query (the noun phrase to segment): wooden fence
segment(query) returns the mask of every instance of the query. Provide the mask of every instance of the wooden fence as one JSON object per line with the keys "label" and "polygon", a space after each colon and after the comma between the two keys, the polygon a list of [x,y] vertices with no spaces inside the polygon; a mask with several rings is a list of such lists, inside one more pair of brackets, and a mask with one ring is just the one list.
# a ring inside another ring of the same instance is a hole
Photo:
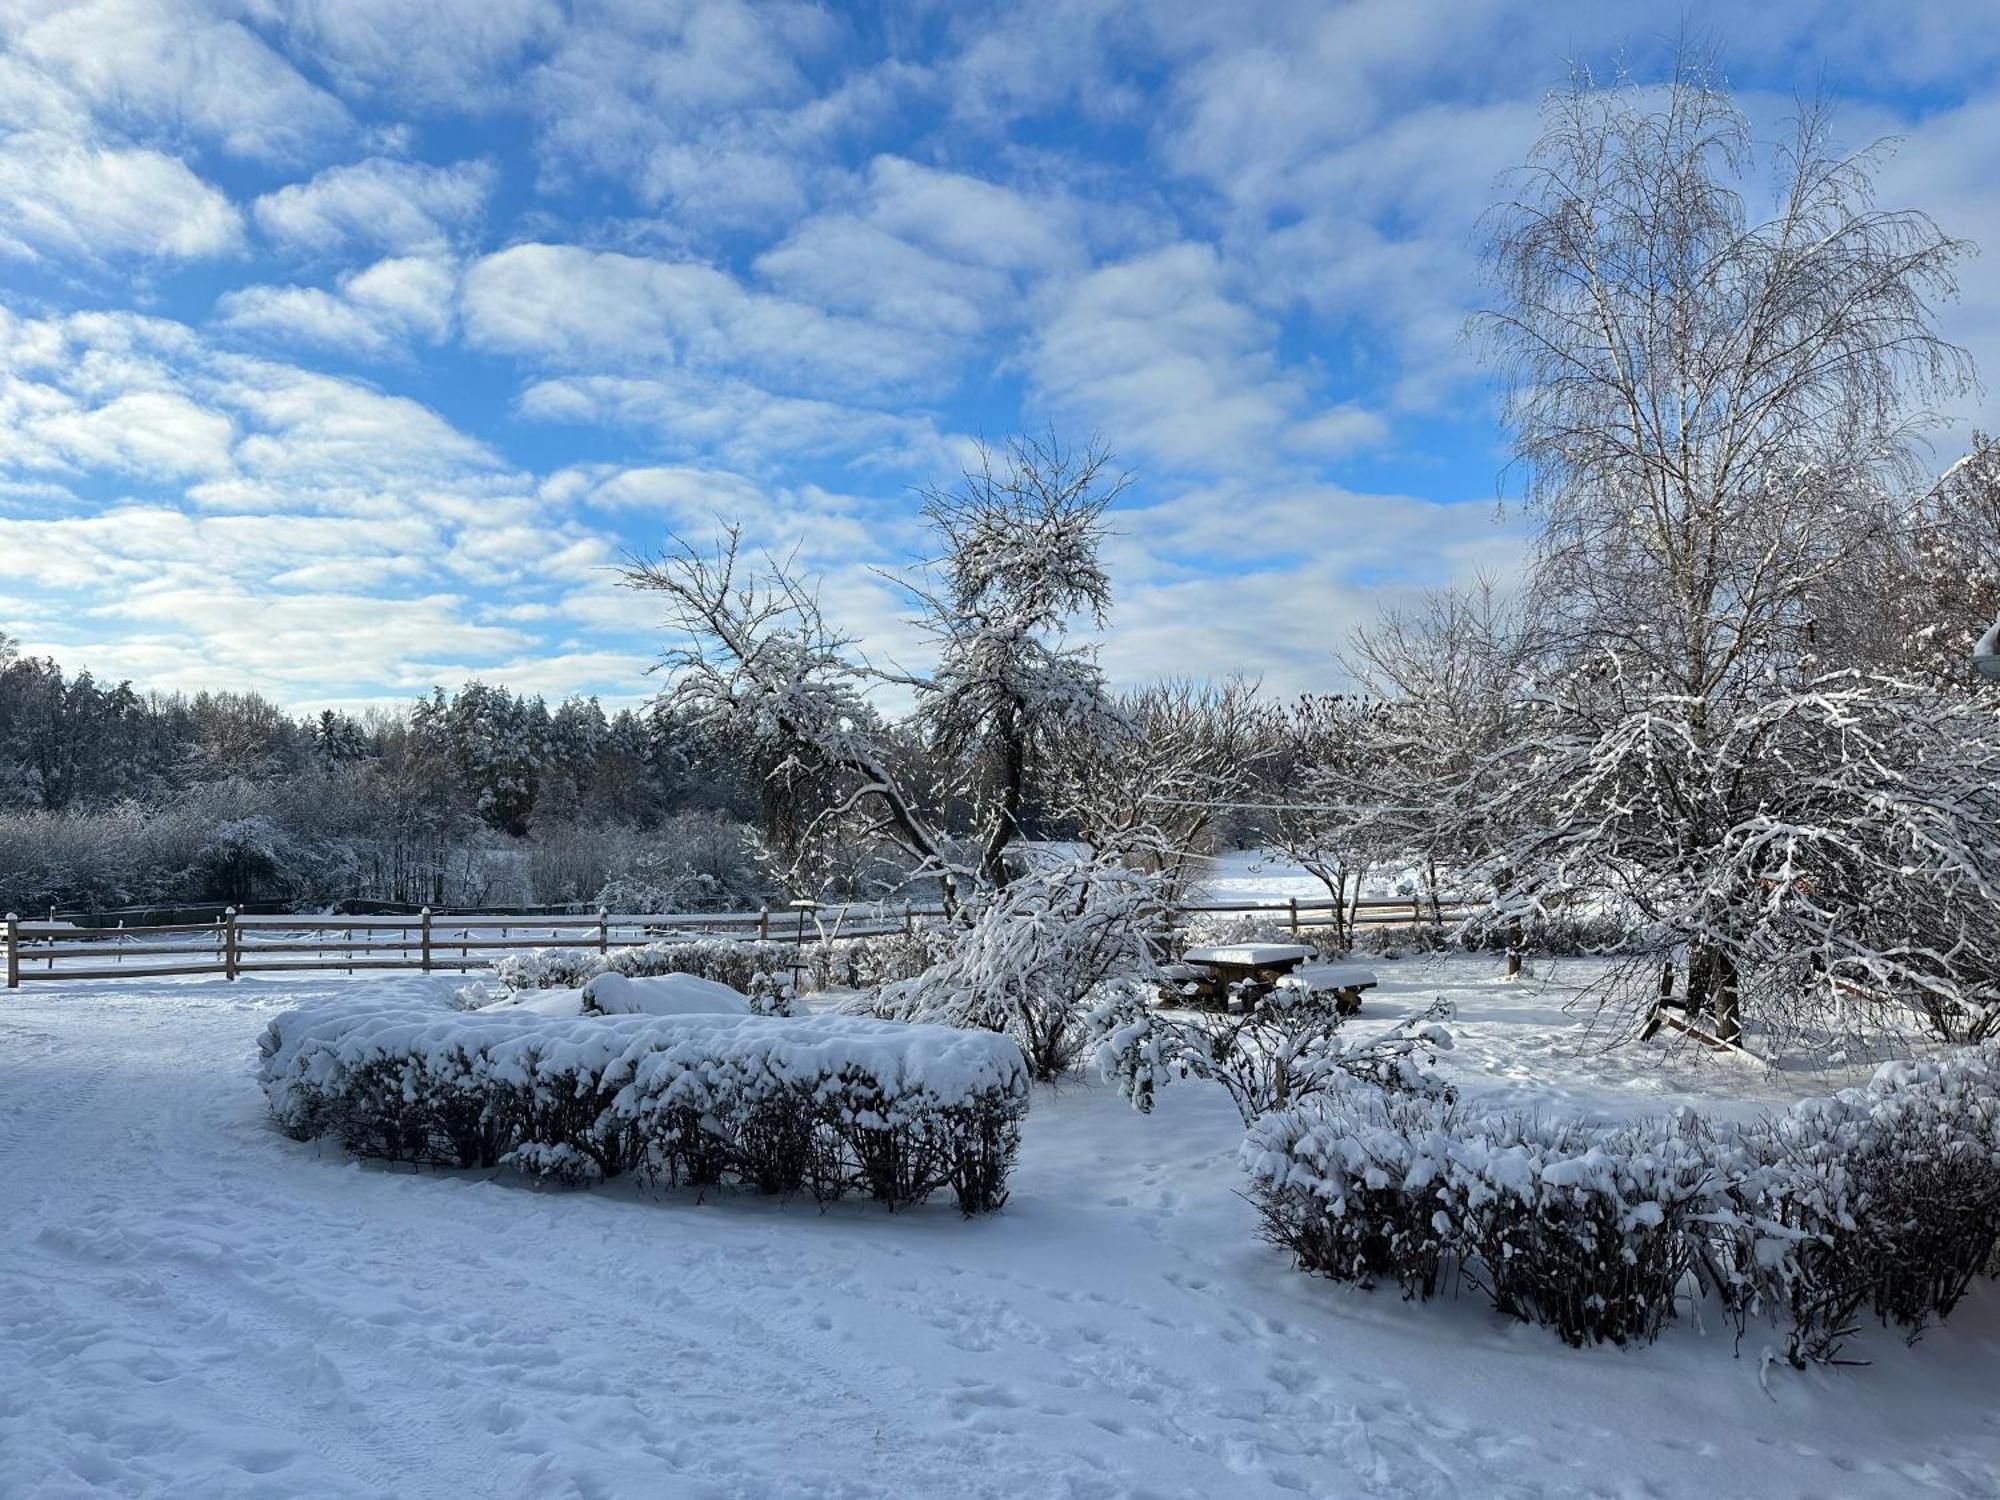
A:
{"label": "wooden fence", "polygon": [[[937,906],[836,906],[727,913],[597,914],[576,916],[468,915],[424,911],[408,916],[306,916],[228,912],[212,923],[153,924],[109,928],[5,918],[5,985],[10,990],[33,981],[134,979],[306,971],[412,970],[427,972],[485,968],[503,953],[546,947],[598,949],[697,936],[800,942],[910,931],[918,919],[942,915]],[[1459,900],[1445,901],[1436,912],[1424,898],[1391,898],[1344,905],[1328,900],[1245,903],[1196,903],[1180,908],[1186,914],[1265,917],[1299,935],[1340,924],[1383,925],[1455,920],[1469,908]]]}

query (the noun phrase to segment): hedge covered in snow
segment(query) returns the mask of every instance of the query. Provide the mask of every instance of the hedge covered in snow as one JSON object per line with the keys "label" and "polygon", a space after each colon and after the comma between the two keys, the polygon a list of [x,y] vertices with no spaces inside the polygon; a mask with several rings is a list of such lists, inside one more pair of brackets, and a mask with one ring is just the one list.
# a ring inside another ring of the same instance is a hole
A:
{"label": "hedge covered in snow", "polygon": [[1028,1100],[1028,1078],[1018,1047],[999,1035],[833,1017],[790,1018],[718,1014],[552,1017],[521,1009],[454,1012],[407,1005],[286,1012],[261,1037],[259,1079],[279,1127],[297,1140],[333,1135],[359,1155],[464,1167],[514,1166],[532,1175],[576,1184],[638,1171],[669,1185],[747,1184],[768,1192],[808,1191],[822,1204],[861,1191],[892,1207],[918,1203],[947,1186],[968,1215],[1000,1207]]}
{"label": "hedge covered in snow", "polygon": [[506,955],[493,964],[493,976],[504,990],[578,989],[601,973],[617,973],[633,979],[683,972],[719,982],[750,996],[764,1013],[787,1014],[795,974],[804,974],[815,989],[866,988],[912,977],[928,968],[941,957],[944,934],[936,928],[918,928],[912,933],[880,934],[805,944],[732,937],[691,938],[599,951],[594,949],[549,947]]}
{"label": "hedge covered in snow", "polygon": [[1866,1087],[1799,1104],[1778,1117],[1735,1126],[1685,1113],[1637,1125],[1598,1129],[1519,1115],[1467,1115],[1448,1100],[1358,1086],[1257,1122],[1243,1148],[1266,1233],[1309,1270],[1366,1286],[1392,1279],[1410,1296],[1427,1297],[1454,1279],[1484,1292],[1502,1312],[1551,1327],[1569,1343],[1652,1341],[1681,1305],[1712,1293],[1742,1330],[1757,1316],[1783,1325],[1792,1362],[1832,1359],[1865,1310],[1912,1332],[1950,1313],[1974,1277],[1993,1265],[2000,1231],[2000,1065],[1991,1049],[1935,1063],[1886,1065]]}
{"label": "hedge covered in snow", "polygon": [[579,989],[601,973],[615,973],[634,979],[682,972],[718,982],[747,995],[768,988],[771,980],[787,987],[799,954],[794,945],[760,940],[708,937],[615,948],[604,952],[581,948],[540,948],[501,957],[493,966],[494,977],[506,990]]}

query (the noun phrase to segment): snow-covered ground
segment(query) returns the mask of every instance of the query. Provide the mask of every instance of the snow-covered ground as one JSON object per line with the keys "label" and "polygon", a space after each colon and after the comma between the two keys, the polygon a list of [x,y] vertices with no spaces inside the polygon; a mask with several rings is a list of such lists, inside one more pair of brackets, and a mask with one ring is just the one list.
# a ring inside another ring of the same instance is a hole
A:
{"label": "snow-covered ground", "polygon": [[[0,996],[0,1496],[773,1496],[1989,1496],[2000,1492],[2000,1299],[1989,1286],[1914,1349],[1872,1327],[1856,1343],[1872,1367],[1759,1374],[1758,1347],[1683,1322],[1650,1349],[1572,1351],[1467,1299],[1420,1306],[1302,1276],[1259,1240],[1234,1157],[1242,1129],[1219,1089],[1177,1084],[1142,1118],[1099,1084],[1037,1092],[1010,1205],[994,1218],[965,1222],[946,1205],[905,1214],[735,1196],[705,1204],[624,1184],[585,1193],[539,1192],[509,1177],[366,1166],[273,1133],[250,1075],[256,1035],[272,1010],[374,987],[404,995],[444,994],[456,980],[395,977],[59,985]],[[1367,1013],[1388,1018],[1448,992],[1461,1008],[1451,1066],[1471,1094],[1608,1116],[1728,1091],[1779,1098],[1828,1084],[1681,1051],[1596,1052],[1561,1005],[1571,973],[1508,987],[1486,959],[1385,963]]]}
{"label": "snow-covered ground", "polygon": [[[1272,904],[1294,899],[1319,901],[1328,899],[1327,887],[1317,878],[1266,848],[1226,851],[1203,860],[1195,878],[1193,892],[1198,899],[1218,903]],[[1363,894],[1370,899],[1411,893],[1420,887],[1417,870],[1384,867],[1373,870],[1363,884]]]}

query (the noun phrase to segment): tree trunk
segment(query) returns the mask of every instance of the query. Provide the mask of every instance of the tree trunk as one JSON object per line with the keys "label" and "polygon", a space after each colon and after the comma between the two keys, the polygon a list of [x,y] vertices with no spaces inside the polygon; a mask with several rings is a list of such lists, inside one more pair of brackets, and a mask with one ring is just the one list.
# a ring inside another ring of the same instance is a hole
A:
{"label": "tree trunk", "polygon": [[1717,953],[1715,960],[1715,969],[1712,994],[1715,1020],[1714,1033],[1719,1041],[1739,1045],[1741,1036],[1739,975],[1733,961],[1725,955]]}
{"label": "tree trunk", "polygon": [[1025,798],[1026,778],[1026,749],[1011,712],[1000,727],[1002,750],[1000,804],[982,854],[981,873],[986,884],[997,891],[1008,883],[1003,851],[1018,831],[1018,820]]}

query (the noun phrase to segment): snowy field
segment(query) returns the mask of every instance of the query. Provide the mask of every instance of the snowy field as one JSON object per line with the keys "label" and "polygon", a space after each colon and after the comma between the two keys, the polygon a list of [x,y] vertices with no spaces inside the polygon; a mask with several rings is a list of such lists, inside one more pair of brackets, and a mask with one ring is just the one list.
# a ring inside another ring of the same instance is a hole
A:
{"label": "snowy field", "polygon": [[[1227,851],[1200,861],[1192,894],[1195,899],[1218,903],[1281,904],[1291,899],[1319,901],[1328,900],[1328,890],[1320,880],[1303,869],[1262,848]],[[1372,872],[1363,883],[1363,895],[1371,899],[1410,894],[1419,888],[1418,871],[1383,869]]]}
{"label": "snowy field", "polygon": [[[1650,1349],[1573,1351],[1468,1299],[1418,1306],[1302,1276],[1259,1240],[1234,1155],[1243,1130],[1218,1088],[1178,1084],[1145,1119],[1096,1083],[1036,1093],[1010,1205],[996,1217],[965,1222],[945,1204],[906,1214],[732,1196],[706,1204],[625,1184],[579,1194],[535,1191],[504,1175],[356,1165],[331,1145],[297,1146],[269,1129],[251,1071],[257,1034],[272,1011],[362,989],[443,996],[456,980],[411,978],[53,985],[0,998],[0,1495],[709,1497],[1990,1496],[2000,1492],[2000,1300],[1988,1286],[1915,1349],[1872,1326],[1855,1343],[1870,1368],[1760,1371],[1759,1344],[1683,1322]],[[1393,1018],[1444,992],[1461,1007],[1450,1068],[1471,1095],[1610,1117],[1725,1091],[1788,1098],[1832,1083],[1679,1052],[1597,1052],[1561,1005],[1576,970],[1508,987],[1485,958],[1384,964],[1368,1016]]]}

